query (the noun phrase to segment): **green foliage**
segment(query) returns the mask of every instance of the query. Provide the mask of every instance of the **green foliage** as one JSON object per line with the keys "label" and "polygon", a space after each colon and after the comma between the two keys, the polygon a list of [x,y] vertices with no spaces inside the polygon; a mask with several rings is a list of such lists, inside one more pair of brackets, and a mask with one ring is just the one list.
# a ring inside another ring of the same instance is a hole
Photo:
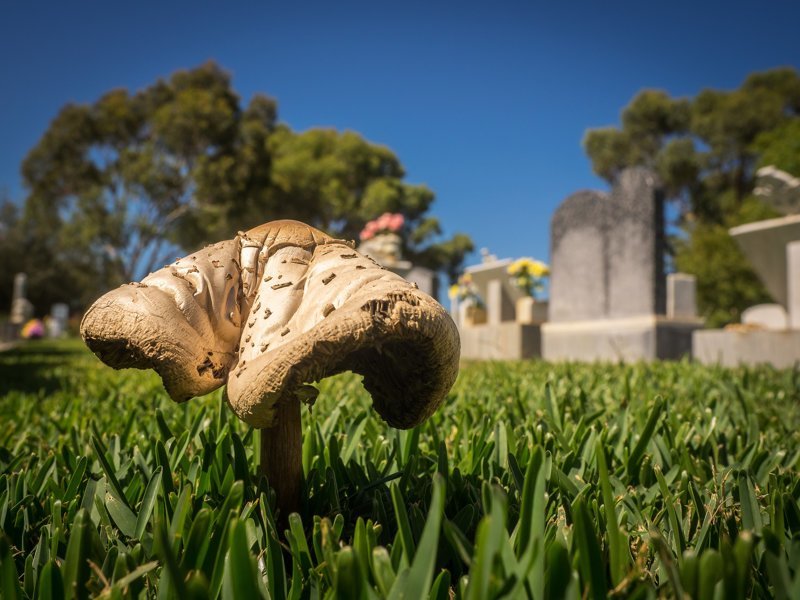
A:
{"label": "green foliage", "polygon": [[800,176],[800,119],[793,119],[774,129],[759,135],[756,141],[756,146],[760,151],[759,166],[774,166],[789,173]]}
{"label": "green foliage", "polygon": [[622,110],[621,126],[592,129],[585,134],[584,146],[596,173],[611,182],[627,166],[647,166],[658,173],[669,198],[678,203],[684,236],[676,242],[678,267],[698,276],[698,301],[710,324],[716,325],[736,321],[749,299],[768,299],[767,293],[733,243],[723,239],[727,228],[743,222],[746,215],[756,218],[759,213],[743,206],[757,202],[752,197],[757,166],[772,165],[800,176],[800,74],[793,68],[781,68],[750,75],[738,90],[724,91],[705,89],[692,99],[671,98],[661,90],[643,90]]}
{"label": "green foliage", "polygon": [[[176,253],[233,236],[237,233],[273,219],[297,218],[343,238],[355,239],[366,222],[387,211],[403,213],[411,229],[420,228],[407,242],[409,254],[433,268],[447,270],[460,263],[473,244],[464,236],[442,241],[437,221],[426,215],[435,197],[427,187],[403,183],[404,171],[397,157],[387,148],[366,142],[358,133],[318,129],[297,133],[278,123],[276,101],[258,93],[244,106],[232,87],[229,75],[212,62],[197,68],[176,73],[137,92],[112,90],[91,104],[64,106],[22,163],[22,174],[28,193],[21,218],[2,217],[14,229],[13,234],[0,230],[0,259],[30,273],[43,273],[43,278],[30,280],[31,297],[44,296],[44,306],[55,300],[71,300],[78,308],[108,288],[139,278],[170,260]],[[67,295],[52,284],[54,272],[59,280],[77,282]],[[7,252],[6,236],[25,252],[20,256]]]}
{"label": "green foliage", "polygon": [[348,131],[341,133],[328,129],[314,129],[297,134],[281,125],[269,139],[269,148],[272,158],[272,192],[276,207],[292,206],[292,216],[347,239],[357,239],[367,222],[384,213],[403,213],[410,234],[404,241],[404,255],[416,262],[447,273],[452,280],[456,276],[466,254],[473,250],[473,242],[464,234],[457,234],[449,240],[441,240],[440,222],[427,214],[434,200],[434,193],[424,185],[411,185],[403,182],[404,170],[396,156],[386,147],[369,143],[356,133]]}
{"label": "green foliage", "polygon": [[751,306],[771,300],[749,265],[746,258],[728,232],[730,227],[749,222],[778,216],[773,210],[750,197],[739,208],[735,215],[731,216],[724,225],[699,222],[691,228],[688,238],[675,240],[676,253],[675,258],[676,267],[681,271],[695,274],[698,279],[699,310],[705,315],[709,326],[715,327],[739,320],[741,312]]}
{"label": "green foliage", "polygon": [[71,253],[65,252],[55,256],[52,250],[52,243],[47,237],[34,239],[33,233],[26,229],[18,206],[9,199],[0,197],[0,258],[5,266],[0,271],[0,311],[7,311],[11,304],[14,276],[24,269],[28,276],[28,290],[27,297],[38,307],[49,307],[54,298],[54,289],[58,289],[57,300],[80,297],[86,287],[92,288],[97,284],[92,279],[92,273],[81,269],[84,257],[73,257]]}
{"label": "green foliage", "polygon": [[466,364],[448,401],[427,423],[412,431],[393,431],[376,417],[356,376],[342,376],[322,381],[319,401],[303,419],[305,490],[301,514],[276,515],[272,493],[257,474],[258,436],[230,414],[218,393],[180,405],[170,403],[152,372],[111,372],[75,342],[33,344],[0,356],[0,586],[3,597],[208,598],[545,598],[690,596],[695,598],[796,597],[800,589],[800,449],[800,371],[756,368],[729,370],[684,362],[629,366],[529,363]]}

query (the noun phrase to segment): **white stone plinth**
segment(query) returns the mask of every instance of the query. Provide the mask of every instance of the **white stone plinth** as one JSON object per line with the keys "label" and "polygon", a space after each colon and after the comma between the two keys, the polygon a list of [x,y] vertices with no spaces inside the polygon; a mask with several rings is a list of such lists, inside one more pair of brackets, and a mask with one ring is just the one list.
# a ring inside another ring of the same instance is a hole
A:
{"label": "white stone plinth", "polygon": [[693,355],[696,360],[705,364],[718,364],[731,367],[743,364],[768,364],[778,368],[790,368],[800,361],[800,330],[768,331],[736,330],[728,329],[726,330],[704,330],[695,332],[693,342]]}
{"label": "white stone plinth", "polygon": [[795,241],[787,244],[786,249],[787,273],[787,309],[789,320],[789,329],[800,330],[800,241]]}
{"label": "white stone plinth", "polygon": [[460,330],[461,342],[461,357],[470,360],[509,360],[539,357],[541,353],[540,327],[536,325],[524,325],[513,322],[504,322],[497,324],[488,324],[469,327],[464,327]]}
{"label": "white stone plinth", "polygon": [[675,359],[691,353],[693,331],[701,327],[701,323],[698,319],[672,320],[659,316],[649,316],[542,324],[542,355],[546,360],[615,361],[633,362],[642,360]]}

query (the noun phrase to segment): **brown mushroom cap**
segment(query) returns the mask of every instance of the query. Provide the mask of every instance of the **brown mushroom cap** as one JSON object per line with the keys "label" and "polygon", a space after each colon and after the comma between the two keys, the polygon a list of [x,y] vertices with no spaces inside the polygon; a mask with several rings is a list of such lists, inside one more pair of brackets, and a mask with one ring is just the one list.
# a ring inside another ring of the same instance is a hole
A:
{"label": "brown mushroom cap", "polygon": [[271,427],[278,402],[295,401],[304,385],[347,370],[361,374],[378,412],[391,426],[409,428],[425,420],[441,404],[457,376],[460,342],[455,324],[441,305],[406,281],[353,250],[352,246],[297,221],[275,221],[258,227],[166,267],[142,281],[106,294],[86,313],[80,330],[88,346],[105,362],[113,367],[155,368],[172,398],[179,401],[214,390],[227,380],[227,401],[239,417],[255,427]]}
{"label": "brown mushroom cap", "polygon": [[277,402],[294,399],[296,391],[304,385],[344,371],[351,371],[364,376],[363,384],[372,397],[376,410],[391,426],[408,429],[425,420],[438,408],[454,383],[458,371],[459,339],[454,323],[442,306],[406,282],[379,281],[362,290],[311,328],[289,339],[285,343],[232,371],[227,390],[229,404],[241,419],[257,427],[270,427]]}
{"label": "brown mushroom cap", "polygon": [[235,350],[241,331],[241,318],[238,297],[240,288],[239,245],[234,239],[207,247],[145,277],[142,282],[125,285],[109,292],[96,301],[84,315],[81,325],[81,335],[88,346],[102,361],[114,368],[151,368],[157,371],[172,399],[179,402],[214,391],[225,383],[229,369],[235,362]]}
{"label": "brown mushroom cap", "polygon": [[233,352],[220,352],[191,325],[169,294],[155,287],[141,287],[129,285],[113,291],[100,298],[85,314],[81,324],[81,332],[86,344],[102,361],[116,369],[128,368],[153,369],[159,374],[170,397],[178,403],[196,396],[207,394],[225,383],[228,367],[233,357]]}

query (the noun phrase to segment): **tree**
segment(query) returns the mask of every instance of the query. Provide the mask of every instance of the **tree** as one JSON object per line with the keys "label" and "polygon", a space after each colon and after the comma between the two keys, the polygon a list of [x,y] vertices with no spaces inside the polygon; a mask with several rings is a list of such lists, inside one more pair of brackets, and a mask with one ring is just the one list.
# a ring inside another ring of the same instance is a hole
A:
{"label": "tree", "polygon": [[753,196],[756,169],[768,163],[800,175],[800,76],[795,69],[782,68],[750,75],[739,89],[731,91],[705,89],[693,98],[672,98],[663,91],[645,90],[639,93],[622,112],[621,126],[589,130],[584,139],[584,147],[597,174],[611,182],[624,167],[639,165],[650,167],[659,174],[668,197],[679,209],[678,224],[685,234],[673,240],[676,268],[698,276],[698,305],[712,326],[737,320],[742,310],[752,304],[768,300],[769,296],[728,234],[727,228],[777,214]]}
{"label": "tree", "polygon": [[23,270],[27,275],[27,296],[35,306],[40,308],[42,313],[47,312],[52,303],[58,301],[67,301],[81,297],[84,286],[93,286],[92,275],[84,269],[80,256],[73,256],[67,252],[53,252],[54,246],[49,238],[25,227],[17,204],[8,198],[0,199],[0,261],[4,266],[0,271],[0,310],[10,310],[15,275]]}
{"label": "tree", "polygon": [[452,282],[456,279],[465,255],[473,249],[472,240],[464,234],[457,234],[449,240],[440,241],[441,229],[438,219],[427,214],[434,200],[434,193],[424,185],[410,185],[403,182],[404,171],[396,156],[386,147],[369,143],[354,132],[339,133],[329,129],[314,129],[297,135],[284,127],[280,127],[269,141],[273,162],[273,180],[276,205],[294,204],[303,213],[298,213],[298,218],[345,239],[357,239],[366,222],[386,212],[403,214],[410,234],[404,241],[404,254],[411,260],[434,269],[444,271]]}
{"label": "tree", "polygon": [[[23,179],[29,191],[24,211],[27,224],[51,233],[60,250],[79,250],[94,261],[91,267],[107,286],[131,280],[165,262],[169,244],[182,244],[195,230],[226,219],[225,211],[211,211],[220,206],[234,211],[235,197],[255,179],[269,172],[269,163],[248,161],[275,125],[274,101],[257,95],[243,112],[226,73],[211,63],[194,70],[180,72],[133,95],[124,90],[113,90],[91,105],[65,105],[36,146],[30,152],[22,164]],[[194,207],[207,207],[200,218],[192,214]],[[212,221],[206,214],[210,212],[221,213]]]}
{"label": "tree", "polygon": [[23,179],[28,192],[18,227],[41,242],[53,260],[81,266],[81,306],[104,289],[142,277],[182,251],[232,235],[273,218],[296,218],[343,237],[354,238],[366,222],[385,211],[402,212],[414,230],[407,243],[409,251],[432,268],[453,271],[473,245],[463,234],[442,242],[438,222],[427,214],[435,197],[428,188],[403,183],[404,171],[397,157],[387,148],[367,142],[356,133],[317,129],[297,134],[278,122],[276,101],[258,93],[243,107],[226,73],[212,62],[191,70],[180,71],[136,93],[114,89],[90,105],[69,104],[62,109],[22,164]]}

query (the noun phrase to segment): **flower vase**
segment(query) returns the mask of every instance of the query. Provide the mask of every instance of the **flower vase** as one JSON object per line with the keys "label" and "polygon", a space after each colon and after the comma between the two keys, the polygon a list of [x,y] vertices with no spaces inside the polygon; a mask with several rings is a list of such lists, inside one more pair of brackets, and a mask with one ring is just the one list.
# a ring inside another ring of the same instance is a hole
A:
{"label": "flower vase", "polygon": [[516,322],[520,324],[538,324],[546,321],[548,304],[547,302],[537,302],[535,298],[531,296],[525,296],[516,300]]}
{"label": "flower vase", "polygon": [[463,324],[466,326],[474,326],[484,324],[487,322],[487,313],[485,308],[472,304],[466,306],[463,313]]}
{"label": "flower vase", "polygon": [[383,232],[376,235],[362,244],[361,248],[383,265],[395,265],[402,257],[402,238],[399,234],[391,232]]}

